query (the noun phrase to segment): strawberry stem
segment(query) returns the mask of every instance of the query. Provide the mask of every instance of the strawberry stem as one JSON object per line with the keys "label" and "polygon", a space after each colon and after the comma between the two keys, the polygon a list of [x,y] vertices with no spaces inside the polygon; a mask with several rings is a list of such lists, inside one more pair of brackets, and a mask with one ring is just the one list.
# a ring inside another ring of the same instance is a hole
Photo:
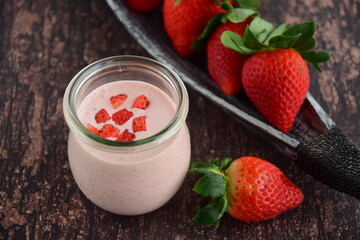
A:
{"label": "strawberry stem", "polygon": [[[239,7],[235,8],[230,4],[228,0],[222,0],[221,5],[222,9],[226,11],[226,13],[220,13],[215,16],[209,20],[205,28],[194,43],[189,47],[193,50],[200,52],[204,51],[208,39],[212,33],[220,24],[224,23],[229,20],[234,23],[239,23],[245,21],[249,17],[255,17],[260,14],[256,11],[256,8],[252,7],[247,8],[250,4],[245,5],[240,8]],[[246,0],[247,1],[252,2],[255,0]],[[254,1],[256,2],[259,0]]]}
{"label": "strawberry stem", "polygon": [[251,55],[257,52],[265,50],[272,50],[280,48],[283,49],[287,49],[291,48],[299,52],[303,59],[314,66],[317,70],[321,71],[319,63],[324,62],[330,59],[330,52],[322,51],[317,52],[312,49],[316,46],[316,42],[313,36],[316,29],[316,22],[307,22],[295,25],[287,29],[287,24],[284,23],[274,29],[271,23],[268,22],[257,16],[246,29],[243,37],[236,33],[229,31],[225,31],[221,36],[221,40],[224,46],[244,55]]}
{"label": "strawberry stem", "polygon": [[220,220],[223,215],[230,207],[227,200],[226,195],[225,193],[223,196],[216,198],[203,208],[199,210],[196,214],[193,219],[193,221],[200,225],[210,225],[215,224],[217,229],[219,225]]}
{"label": "strawberry stem", "polygon": [[220,161],[215,158],[211,158],[209,162],[191,162],[188,172],[193,175],[200,177],[200,179],[196,182],[194,186],[193,191],[204,197],[211,197],[212,201],[207,205],[198,211],[194,217],[193,221],[201,225],[208,225],[215,224],[216,228],[219,226],[220,219],[226,211],[228,211],[230,207],[228,203],[226,193],[228,179],[223,172],[229,167],[233,160],[230,158],[225,158]]}

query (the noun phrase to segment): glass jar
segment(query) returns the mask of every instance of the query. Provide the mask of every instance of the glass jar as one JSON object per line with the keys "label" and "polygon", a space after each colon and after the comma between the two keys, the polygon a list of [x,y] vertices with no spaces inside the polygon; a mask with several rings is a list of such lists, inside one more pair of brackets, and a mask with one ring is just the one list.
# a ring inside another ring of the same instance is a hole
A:
{"label": "glass jar", "polygon": [[[68,144],[68,156],[71,170],[77,184],[86,197],[98,206],[110,212],[123,215],[137,215],[150,212],[160,207],[172,198],[181,186],[186,175],[190,160],[190,137],[185,121],[188,111],[188,96],[185,86],[177,74],[166,66],[154,60],[137,56],[116,56],[97,61],[86,67],[77,74],[69,84],[64,95],[63,106],[65,119],[70,129]],[[176,112],[169,124],[156,134],[146,138],[129,142],[118,142],[102,138],[88,131],[78,118],[77,111],[84,98],[97,87],[113,81],[142,81],[157,87],[167,95],[176,106]]]}

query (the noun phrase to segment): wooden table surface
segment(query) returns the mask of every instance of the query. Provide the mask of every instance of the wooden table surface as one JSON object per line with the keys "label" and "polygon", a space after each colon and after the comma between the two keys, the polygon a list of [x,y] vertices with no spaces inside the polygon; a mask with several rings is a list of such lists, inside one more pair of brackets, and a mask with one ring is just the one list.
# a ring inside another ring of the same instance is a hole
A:
{"label": "wooden table surface", "polygon": [[[192,193],[193,178],[187,177],[182,187],[173,199],[157,211],[142,216],[128,217],[111,214],[95,206],[81,193],[72,176],[67,157],[67,146],[68,128],[63,118],[62,105],[64,90],[71,79],[79,70],[95,60],[114,55],[129,54],[148,56],[118,21],[104,0],[80,1],[60,0],[0,1],[0,239],[360,239],[360,201],[331,189],[315,180],[296,166],[291,159],[283,156],[279,150],[273,148],[259,136],[250,131],[193,90],[188,89],[190,97],[190,108],[187,120],[192,140],[192,161],[205,161],[211,156],[223,157],[227,156],[236,157],[252,155],[266,159],[281,168],[290,179],[304,191],[305,201],[297,208],[284,213],[273,219],[257,223],[249,223],[237,221],[226,215],[217,231],[212,227],[195,226],[190,217],[208,201]],[[321,74],[311,70],[312,77],[310,91],[332,118],[356,144],[360,146],[360,76],[360,2],[356,0],[339,1],[335,0],[284,0],[278,1],[262,0],[263,17],[278,24],[283,21],[293,23],[314,20],[318,21],[318,40],[320,48],[332,51],[332,59],[323,66],[324,70]]]}

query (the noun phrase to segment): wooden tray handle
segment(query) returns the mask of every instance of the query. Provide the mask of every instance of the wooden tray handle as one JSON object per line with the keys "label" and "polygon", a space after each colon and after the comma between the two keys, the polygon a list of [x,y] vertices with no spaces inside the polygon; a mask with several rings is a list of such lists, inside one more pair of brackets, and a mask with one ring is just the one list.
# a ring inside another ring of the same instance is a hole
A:
{"label": "wooden tray handle", "polygon": [[360,151],[342,131],[341,129],[335,126],[323,134],[311,141],[299,145],[298,150],[297,164],[304,170],[321,182],[336,190],[350,195],[360,200]]}

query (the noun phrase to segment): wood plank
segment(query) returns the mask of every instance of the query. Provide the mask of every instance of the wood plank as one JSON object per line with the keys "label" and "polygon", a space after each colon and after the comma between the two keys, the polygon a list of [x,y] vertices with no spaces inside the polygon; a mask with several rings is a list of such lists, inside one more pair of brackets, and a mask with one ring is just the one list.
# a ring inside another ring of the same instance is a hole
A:
{"label": "wood plank", "polygon": [[[273,148],[259,136],[250,131],[200,95],[189,89],[190,109],[187,121],[192,139],[192,161],[202,161],[211,157],[254,155],[266,159],[280,167],[291,180],[303,190],[306,199],[299,207],[270,220],[258,223],[239,222],[226,215],[218,230],[211,227],[196,226],[190,219],[198,209],[208,201],[192,193],[193,177],[188,177],[175,197],[159,210],[142,216],[128,217],[111,214],[93,205],[80,191],[72,177],[67,158],[67,145],[68,129],[62,116],[62,96],[69,81],[81,68],[98,59],[112,55],[131,54],[147,56],[146,51],[141,48],[121,25],[103,0],[79,1],[47,1],[43,0],[25,1],[0,1],[0,179],[0,239],[210,239],[358,239],[360,234],[360,202],[351,197],[337,192],[318,182],[302,171],[289,159]],[[359,110],[360,96],[359,66],[360,62],[360,39],[359,2],[355,0],[344,1],[328,0],[276,1],[262,0],[263,17],[280,24],[284,20],[293,23],[315,19],[319,23],[317,36],[319,48],[330,49],[333,55],[330,61],[323,65],[323,73],[311,72],[312,80],[310,90],[316,99],[356,144],[360,146],[360,114]]]}

